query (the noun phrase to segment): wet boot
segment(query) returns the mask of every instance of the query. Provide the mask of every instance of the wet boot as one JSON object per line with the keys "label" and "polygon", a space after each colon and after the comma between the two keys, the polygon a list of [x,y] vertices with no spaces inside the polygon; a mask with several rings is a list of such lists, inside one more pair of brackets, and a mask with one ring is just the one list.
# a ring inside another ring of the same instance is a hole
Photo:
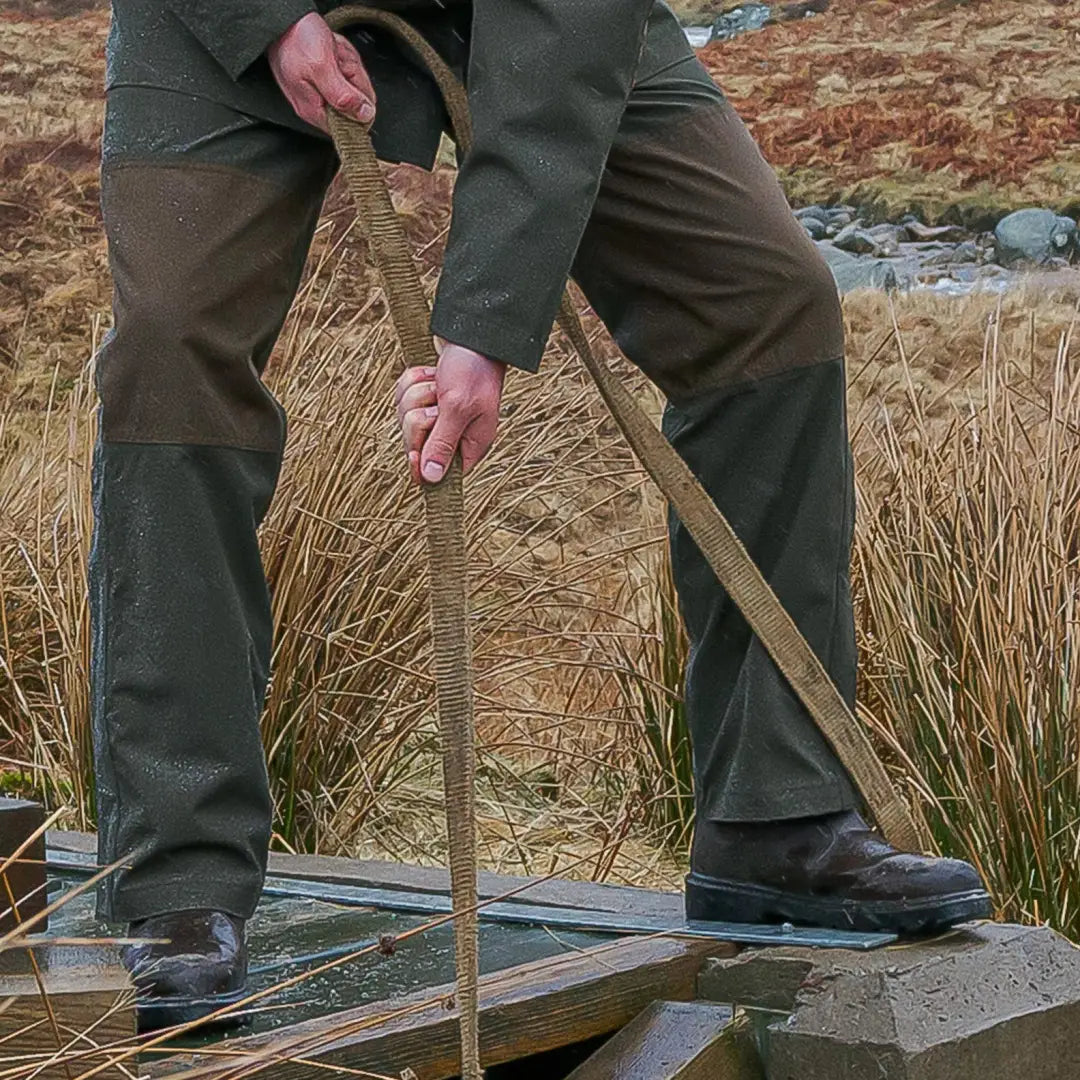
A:
{"label": "wet boot", "polygon": [[[128,937],[148,940],[124,948],[122,955],[123,964],[133,977],[138,997],[138,1019],[140,1032],[197,1021],[244,998],[248,959],[244,933],[244,920],[216,911],[183,911],[153,917],[130,924]],[[229,1017],[214,1023],[232,1026],[242,1022],[240,1017]]]}
{"label": "wet boot", "polygon": [[964,861],[902,853],[888,844],[854,811],[761,824],[702,822],[695,831],[690,873],[686,881],[686,911],[688,920],[726,921],[742,923],[792,923],[845,930],[924,933],[992,914],[991,900],[976,870]]}

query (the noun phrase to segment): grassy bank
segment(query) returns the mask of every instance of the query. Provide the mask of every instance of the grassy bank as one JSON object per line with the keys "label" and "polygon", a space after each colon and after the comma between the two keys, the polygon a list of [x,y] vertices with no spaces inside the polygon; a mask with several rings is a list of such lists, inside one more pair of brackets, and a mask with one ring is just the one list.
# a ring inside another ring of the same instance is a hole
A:
{"label": "grassy bank", "polygon": [[914,211],[925,219],[988,228],[1005,213],[1024,205],[1047,205],[1074,216],[1080,214],[1080,68],[1071,60],[1080,28],[1080,12],[1066,0],[969,0],[833,0],[827,14],[775,26],[703,49],[701,57],[749,125],[767,157],[780,172],[791,198],[799,203],[851,202],[880,219]]}

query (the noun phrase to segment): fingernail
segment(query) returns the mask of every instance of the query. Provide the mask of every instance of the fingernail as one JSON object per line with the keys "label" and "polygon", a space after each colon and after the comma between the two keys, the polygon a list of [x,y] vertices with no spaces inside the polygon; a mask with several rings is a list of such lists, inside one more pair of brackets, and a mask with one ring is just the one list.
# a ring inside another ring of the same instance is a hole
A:
{"label": "fingernail", "polygon": [[433,405],[425,408],[425,415],[430,418],[431,417],[436,417],[438,414],[438,405]]}
{"label": "fingernail", "polygon": [[360,109],[360,116],[363,122],[369,122],[374,118],[375,110],[373,106],[369,103],[364,103]]}
{"label": "fingernail", "polygon": [[424,374],[431,376],[435,376],[437,373],[437,369],[434,367],[424,367],[423,370]]}
{"label": "fingernail", "polygon": [[424,479],[430,482],[437,482],[443,477],[443,467],[438,463],[430,460],[423,468],[423,475]]}

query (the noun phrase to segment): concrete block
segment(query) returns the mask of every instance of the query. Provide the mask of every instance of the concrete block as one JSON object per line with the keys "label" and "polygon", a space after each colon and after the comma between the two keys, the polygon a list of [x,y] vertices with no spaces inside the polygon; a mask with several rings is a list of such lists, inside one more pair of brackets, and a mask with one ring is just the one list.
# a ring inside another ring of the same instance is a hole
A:
{"label": "concrete block", "polygon": [[732,958],[720,958],[707,960],[698,978],[698,995],[705,999],[760,1010],[791,1012],[801,986],[811,975],[823,956],[833,954],[811,949],[769,948],[765,949],[747,949]]}
{"label": "concrete block", "polygon": [[982,924],[960,929],[942,938],[860,954],[823,951],[798,986],[790,1016],[768,1026],[764,1052],[768,1080],[835,1080],[880,1077],[889,1080],[1074,1080],[1080,1076],[1080,1043],[1075,1034],[1080,1022],[1080,951],[1062,937],[1045,928]]}
{"label": "concrete block", "polygon": [[[20,922],[41,911],[46,905],[45,836],[43,832],[17,859],[11,861],[0,875],[0,914],[0,931],[0,935],[8,933]],[[43,807],[31,801],[0,797],[0,865],[9,859],[34,832],[43,826],[46,818]],[[44,921],[35,925],[34,932],[43,932],[46,928]]]}

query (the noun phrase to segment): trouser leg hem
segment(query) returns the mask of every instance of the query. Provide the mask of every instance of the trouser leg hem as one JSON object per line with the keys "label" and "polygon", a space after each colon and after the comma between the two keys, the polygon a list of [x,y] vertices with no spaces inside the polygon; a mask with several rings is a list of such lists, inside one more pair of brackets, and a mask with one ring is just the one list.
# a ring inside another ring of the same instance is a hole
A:
{"label": "trouser leg hem", "polygon": [[238,886],[213,879],[213,874],[171,878],[140,886],[122,885],[114,890],[106,916],[110,921],[130,923],[157,916],[181,911],[198,910],[218,911],[245,920],[251,917],[258,902],[260,892],[255,892],[248,886]]}
{"label": "trouser leg hem", "polygon": [[707,804],[702,813],[703,819],[717,823],[744,823],[777,821],[816,816],[853,810],[858,807],[858,800],[849,783],[839,780],[795,788],[790,787],[766,791],[757,791],[736,796],[722,794]]}

